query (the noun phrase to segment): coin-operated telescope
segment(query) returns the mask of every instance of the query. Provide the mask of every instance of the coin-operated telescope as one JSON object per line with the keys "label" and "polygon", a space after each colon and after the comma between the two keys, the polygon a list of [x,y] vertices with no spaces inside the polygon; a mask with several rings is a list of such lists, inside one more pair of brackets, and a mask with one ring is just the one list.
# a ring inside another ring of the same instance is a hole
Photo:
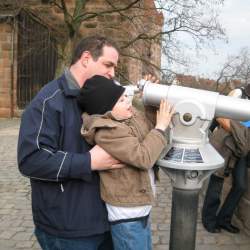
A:
{"label": "coin-operated telescope", "polygon": [[173,85],[169,86],[165,85],[151,83],[142,79],[138,84],[140,89],[143,89],[143,99],[144,105],[159,106],[161,100],[165,99],[174,107],[175,111],[170,126],[169,143],[157,163],[165,173],[169,175],[173,186],[172,197],[172,209],[170,239],[170,250],[195,250],[196,226],[199,192],[204,182],[210,175],[224,164],[224,160],[209,142],[208,135],[209,126],[214,117],[223,117],[241,121],[250,120],[250,101],[221,95],[216,92],[207,91]]}

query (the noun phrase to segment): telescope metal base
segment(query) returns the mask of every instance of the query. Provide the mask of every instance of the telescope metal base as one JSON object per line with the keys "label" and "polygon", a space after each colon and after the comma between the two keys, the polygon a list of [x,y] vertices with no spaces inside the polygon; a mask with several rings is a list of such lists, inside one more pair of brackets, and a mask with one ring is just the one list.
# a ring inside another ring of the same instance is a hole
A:
{"label": "telescope metal base", "polygon": [[172,197],[172,205],[171,218],[170,245],[169,249],[172,250],[195,250],[196,235],[197,215],[198,208],[199,190],[201,189],[195,190],[188,190],[178,189],[173,186]]}

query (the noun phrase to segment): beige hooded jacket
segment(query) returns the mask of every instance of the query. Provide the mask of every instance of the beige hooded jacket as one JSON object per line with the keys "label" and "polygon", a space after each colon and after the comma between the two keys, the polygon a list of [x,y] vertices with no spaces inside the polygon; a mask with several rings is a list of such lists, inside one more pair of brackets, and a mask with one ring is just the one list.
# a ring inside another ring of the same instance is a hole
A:
{"label": "beige hooded jacket", "polygon": [[83,114],[83,118],[84,124],[81,132],[89,144],[93,145],[97,144],[100,146],[114,157],[126,165],[124,168],[111,170],[100,171],[100,176],[101,196],[104,201],[112,205],[119,206],[125,206],[129,207],[134,206],[147,205],[152,204],[153,196],[148,170],[153,167],[167,143],[165,136],[160,132],[153,128],[153,124],[145,117],[143,113],[136,110],[133,110],[134,115],[129,119],[122,121],[117,121],[109,112],[103,115],[91,115]]}

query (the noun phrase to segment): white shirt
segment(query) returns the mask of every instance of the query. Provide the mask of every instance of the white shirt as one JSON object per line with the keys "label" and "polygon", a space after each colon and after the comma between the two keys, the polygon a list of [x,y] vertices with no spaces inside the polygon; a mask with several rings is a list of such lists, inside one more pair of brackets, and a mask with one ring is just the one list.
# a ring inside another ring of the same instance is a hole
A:
{"label": "white shirt", "polygon": [[[107,203],[106,204],[106,205],[108,213],[108,218],[110,222],[124,219],[137,218],[147,216],[150,212],[152,208],[152,205],[139,206],[133,207],[124,207],[114,206]],[[151,169],[148,171],[152,188],[153,192],[154,196],[156,192],[155,179],[154,173],[153,169]]]}

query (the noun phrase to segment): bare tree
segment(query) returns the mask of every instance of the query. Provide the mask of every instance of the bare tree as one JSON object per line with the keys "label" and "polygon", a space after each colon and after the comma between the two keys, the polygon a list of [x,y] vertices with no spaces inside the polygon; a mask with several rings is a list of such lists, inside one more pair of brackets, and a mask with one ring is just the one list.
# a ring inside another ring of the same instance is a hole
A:
{"label": "bare tree", "polygon": [[[177,34],[184,33],[194,41],[194,46],[198,49],[216,39],[221,39],[225,38],[225,34],[218,21],[218,14],[216,10],[222,5],[224,0],[155,0],[154,2],[151,0],[106,0],[101,1],[79,0],[33,0],[27,1],[21,0],[17,1],[5,0],[9,2],[15,3],[18,7],[26,10],[39,20],[45,22],[52,31],[56,31],[58,39],[58,51],[61,56],[61,66],[70,60],[70,52],[82,33],[84,27],[95,27],[96,23],[104,21],[105,23],[104,28],[108,31],[119,33],[117,40],[121,49],[121,53],[124,58],[131,58],[139,61],[146,65],[144,70],[165,72],[165,75],[171,77],[175,72],[172,71],[170,65],[174,62],[182,65],[186,65],[187,61],[183,55],[183,49],[187,48],[179,38]],[[165,54],[168,61],[165,68],[160,67],[160,59],[161,55],[157,55],[158,58],[154,58],[155,46],[162,46],[162,54]],[[44,9],[61,17],[61,20],[64,25],[58,25],[55,30],[48,14]],[[38,2],[47,3],[41,8],[36,6]],[[0,2],[0,9],[5,7]],[[123,35],[121,37],[121,26]]]}
{"label": "bare tree", "polygon": [[240,51],[238,55],[234,55],[228,56],[227,60],[226,61],[223,65],[221,69],[217,74],[216,85],[216,90],[225,91],[226,88],[232,89],[236,87],[235,83],[243,86],[249,84],[250,84],[250,49],[247,47],[243,47]]}
{"label": "bare tree", "polygon": [[[126,36],[131,39],[122,47],[124,48],[135,45],[139,40],[161,43],[162,48],[162,52],[165,56],[165,58],[168,62],[165,68],[161,67],[161,70],[164,74],[164,78],[169,80],[174,79],[173,75],[177,74],[172,70],[170,65],[174,63],[180,65],[188,67],[190,64],[190,58],[186,55],[185,50],[188,50],[190,45],[185,44],[180,38],[179,34],[185,34],[185,36],[190,38],[193,42],[192,46],[198,50],[207,45],[211,45],[214,40],[218,39],[222,39],[226,40],[225,32],[218,21],[219,9],[223,4],[225,0],[167,0],[169,1],[161,0],[155,0],[155,5],[157,10],[164,15],[163,30],[156,29],[152,31],[152,27],[145,27],[139,31],[136,35],[131,38],[131,35]],[[138,53],[135,57],[141,60],[142,56]],[[137,16],[130,16],[131,20],[135,21]],[[147,6],[143,8],[149,11],[150,7]],[[152,21],[155,22],[155,21],[152,17]]]}
{"label": "bare tree", "polygon": [[168,72],[171,67],[167,66],[174,64],[178,66],[175,68],[181,67],[185,69],[189,69],[192,59],[186,54],[190,49],[194,49],[198,51],[205,46],[212,46],[214,40],[219,39],[226,40],[225,32],[218,20],[219,13],[224,1],[216,0],[173,0],[165,1],[157,0],[158,8],[163,11],[165,19],[162,35],[162,44],[163,52],[165,56],[166,64],[165,72]]}

